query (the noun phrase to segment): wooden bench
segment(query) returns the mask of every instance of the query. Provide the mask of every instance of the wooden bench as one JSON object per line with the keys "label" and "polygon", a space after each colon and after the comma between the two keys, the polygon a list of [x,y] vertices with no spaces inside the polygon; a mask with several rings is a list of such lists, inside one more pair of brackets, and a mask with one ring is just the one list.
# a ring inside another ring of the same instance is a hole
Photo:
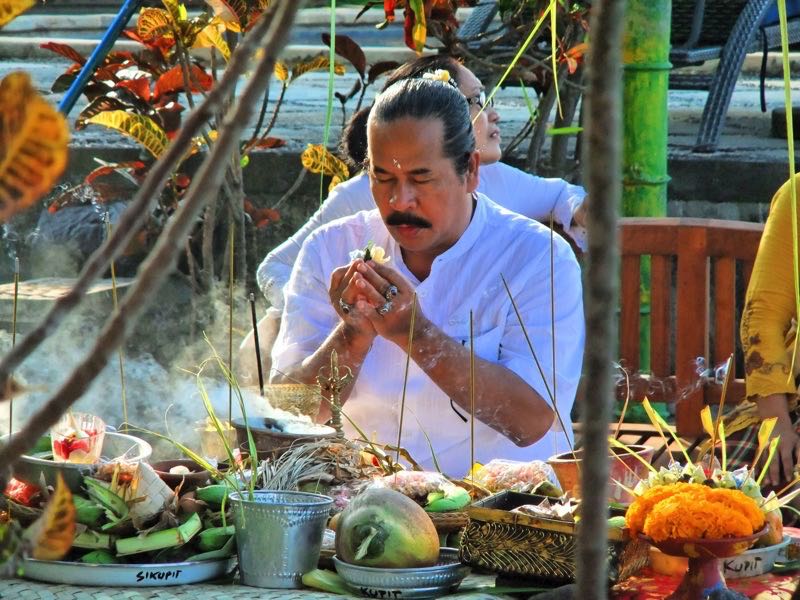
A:
{"label": "wooden bench", "polygon": [[[631,399],[640,401],[646,394],[651,401],[675,402],[677,434],[683,438],[692,439],[703,435],[699,413],[705,405],[719,403],[722,384],[709,380],[699,380],[696,359],[701,356],[709,367],[724,364],[739,346],[738,325],[745,294],[763,229],[763,224],[718,220],[681,218],[621,218],[619,233],[621,272],[619,335],[619,357],[631,376]],[[640,277],[643,256],[651,260],[650,325],[649,361],[651,374],[639,374],[641,306]],[[739,403],[744,397],[744,382],[734,365],[725,405]],[[624,385],[616,391],[623,399],[627,390]]]}

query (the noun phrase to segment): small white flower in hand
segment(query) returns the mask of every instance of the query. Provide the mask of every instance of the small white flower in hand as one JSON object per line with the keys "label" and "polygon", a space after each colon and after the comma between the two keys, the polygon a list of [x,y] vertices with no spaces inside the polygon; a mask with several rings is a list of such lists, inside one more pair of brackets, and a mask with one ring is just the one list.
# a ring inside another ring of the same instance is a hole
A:
{"label": "small white flower in hand", "polygon": [[370,241],[364,249],[357,249],[350,252],[349,256],[351,260],[363,259],[365,262],[371,260],[378,264],[386,264],[392,257],[387,256],[384,248],[373,243]]}

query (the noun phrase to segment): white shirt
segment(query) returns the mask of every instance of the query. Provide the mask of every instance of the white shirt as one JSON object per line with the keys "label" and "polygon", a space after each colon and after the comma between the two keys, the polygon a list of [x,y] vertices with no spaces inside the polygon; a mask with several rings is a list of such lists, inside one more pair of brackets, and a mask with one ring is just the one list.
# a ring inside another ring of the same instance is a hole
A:
{"label": "white shirt", "polygon": [[[581,204],[585,196],[585,190],[581,187],[570,184],[561,179],[537,177],[503,163],[499,162],[480,166],[478,191],[488,196],[504,207],[532,219],[546,221],[552,213],[554,221],[562,226],[566,234],[570,235],[582,250],[586,251],[586,232],[584,227],[572,226],[572,215]],[[367,174],[363,173],[336,186],[325,201],[315,213],[296,233],[267,255],[257,270],[257,279],[259,286],[273,307],[279,310],[283,308],[283,290],[288,282],[292,269],[304,240],[319,227],[336,219],[375,208]]]}
{"label": "white shirt", "polygon": [[[273,368],[283,373],[315,352],[340,321],[330,302],[328,291],[331,271],[350,262],[349,251],[364,248],[369,241],[384,247],[391,258],[390,264],[415,286],[422,313],[448,335],[468,346],[470,310],[473,314],[476,356],[504,365],[532,386],[549,403],[550,399],[500,276],[508,282],[551,391],[553,371],[550,298],[550,230],[541,224],[502,208],[481,194],[470,223],[458,242],[434,260],[429,277],[420,283],[404,264],[399,245],[390,235],[377,210],[365,211],[333,222],[312,233],[305,242],[287,288],[280,332],[273,350]],[[426,433],[443,471],[456,477],[466,474],[470,465],[470,425],[457,415],[443,391],[412,360],[408,376],[402,444],[426,469],[434,467]],[[382,443],[397,444],[397,439],[406,355],[405,350],[378,336],[367,355],[343,412],[368,436]],[[556,396],[558,408],[571,440],[570,413],[581,369],[584,340],[584,320],[579,266],[569,245],[554,233],[555,313]],[[546,459],[557,451],[567,451],[564,431],[552,431],[532,446],[521,448],[476,419],[475,426],[475,459],[481,463],[497,457],[521,460]],[[357,438],[354,428],[346,424],[347,434]],[[468,412],[457,406],[459,412],[468,417]]]}

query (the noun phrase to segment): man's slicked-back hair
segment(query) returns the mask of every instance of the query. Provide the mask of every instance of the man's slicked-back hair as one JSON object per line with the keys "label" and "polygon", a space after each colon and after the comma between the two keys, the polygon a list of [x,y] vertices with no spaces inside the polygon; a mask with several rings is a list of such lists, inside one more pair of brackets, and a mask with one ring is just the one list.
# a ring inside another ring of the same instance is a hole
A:
{"label": "man's slicked-back hair", "polygon": [[440,121],[443,127],[442,152],[444,156],[452,160],[456,172],[462,177],[467,171],[470,157],[476,146],[467,100],[456,87],[440,80],[420,78],[401,80],[392,85],[377,97],[369,115],[368,123],[390,123],[405,118],[411,118],[423,120],[432,119]]}
{"label": "man's slicked-back hair", "polygon": [[[419,78],[425,73],[445,69],[458,84],[459,71],[461,64],[457,59],[445,54],[423,56],[403,64],[388,73],[382,91],[401,80]],[[361,168],[365,163],[367,152],[367,141],[366,124],[372,106],[367,106],[353,114],[343,130],[339,146],[340,152],[348,163],[355,168]]]}

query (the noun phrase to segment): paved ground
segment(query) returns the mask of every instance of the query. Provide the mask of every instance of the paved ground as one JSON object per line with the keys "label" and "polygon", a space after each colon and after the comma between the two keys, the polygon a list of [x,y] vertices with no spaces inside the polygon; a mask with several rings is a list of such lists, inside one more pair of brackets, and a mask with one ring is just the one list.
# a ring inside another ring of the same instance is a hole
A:
{"label": "paved ground", "polygon": [[[692,212],[698,203],[712,205],[711,216],[734,218],[758,218],[763,209],[755,205],[769,201],[773,191],[788,175],[786,141],[770,137],[771,110],[784,104],[782,81],[777,77],[768,78],[766,92],[768,111],[763,114],[759,108],[759,85],[755,73],[761,57],[750,57],[735,90],[718,152],[710,155],[699,155],[691,152],[706,96],[705,92],[671,90],[669,94],[669,116],[670,198],[684,203],[678,212]],[[56,15],[36,14],[22,17],[5,28],[0,37],[0,75],[20,69],[30,72],[38,88],[56,103],[61,96],[49,92],[50,84],[70,63],[39,49],[39,43],[55,38],[72,43],[86,54],[114,15]],[[291,84],[273,135],[289,141],[286,151],[297,152],[309,142],[321,141],[325,117],[327,76],[322,73],[311,73]],[[369,11],[356,26],[352,9],[339,10],[339,31],[352,36],[364,45],[370,62],[387,59],[406,60],[411,54],[402,46],[400,30],[378,31],[373,26],[381,17],[381,11]],[[327,28],[327,10],[304,11],[286,56],[307,55],[325,50],[318,42],[320,32]],[[503,136],[508,141],[528,119],[528,112],[520,88],[502,89],[497,96],[497,107],[501,114]],[[73,143],[77,148],[132,147],[132,143],[99,127],[90,127],[74,134]],[[336,80],[336,91],[348,91],[356,77],[352,71]],[[337,139],[342,116],[337,102],[331,138]],[[746,204],[750,207],[742,210],[715,206],[721,203]],[[779,74],[779,64],[772,57],[769,72]],[[82,100],[71,114],[74,118],[82,104]],[[349,113],[356,103],[352,100],[347,108]],[[800,88],[800,82],[795,82],[792,89]],[[793,65],[800,62],[793,55]]]}

